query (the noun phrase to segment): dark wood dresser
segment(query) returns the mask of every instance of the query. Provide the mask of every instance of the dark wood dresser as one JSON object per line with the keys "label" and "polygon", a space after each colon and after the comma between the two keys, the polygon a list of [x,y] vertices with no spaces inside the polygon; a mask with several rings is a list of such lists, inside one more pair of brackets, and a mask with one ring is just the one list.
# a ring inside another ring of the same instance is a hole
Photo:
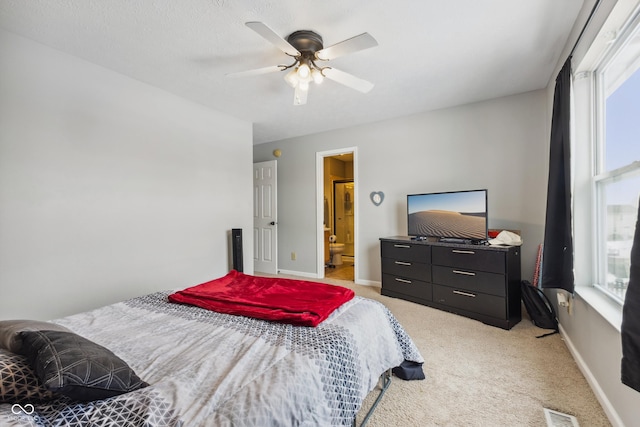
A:
{"label": "dark wood dresser", "polygon": [[382,294],[411,301],[472,318],[487,324],[505,329],[510,329],[521,320],[521,297],[520,284],[521,278],[520,247],[512,246],[492,246],[451,243],[423,240],[416,240],[403,236],[381,238]]}

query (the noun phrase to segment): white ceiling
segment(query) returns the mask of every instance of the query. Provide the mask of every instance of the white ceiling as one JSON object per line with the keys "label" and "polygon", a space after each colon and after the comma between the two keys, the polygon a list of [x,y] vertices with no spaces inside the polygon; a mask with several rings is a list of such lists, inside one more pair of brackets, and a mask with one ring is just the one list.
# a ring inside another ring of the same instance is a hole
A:
{"label": "white ceiling", "polygon": [[[548,85],[584,0],[256,0],[0,0],[0,27],[228,114],[254,123],[254,144],[350,126],[539,89]],[[326,81],[319,86],[311,85],[307,105],[293,106],[293,89],[285,83],[280,72],[234,79],[224,76],[228,73],[292,62],[290,58],[243,24],[248,21],[262,21],[283,37],[300,28],[312,30],[323,36],[325,47],[367,31],[380,43],[377,47],[335,59],[330,65],[376,84],[371,92],[363,94],[332,81]]]}

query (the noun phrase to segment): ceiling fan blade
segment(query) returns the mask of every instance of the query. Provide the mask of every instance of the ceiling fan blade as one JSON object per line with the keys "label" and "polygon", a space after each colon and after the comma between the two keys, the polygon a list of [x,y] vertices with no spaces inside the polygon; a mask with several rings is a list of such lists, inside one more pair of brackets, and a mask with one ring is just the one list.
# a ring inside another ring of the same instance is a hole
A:
{"label": "ceiling fan blade", "polygon": [[366,32],[348,39],[328,47],[316,52],[316,58],[323,60],[330,60],[341,56],[377,46],[377,42],[370,34]]}
{"label": "ceiling fan blade", "polygon": [[281,71],[287,67],[283,65],[274,65],[276,66],[271,66],[239,72],[227,73],[226,76],[235,78],[238,77],[243,77],[259,75],[274,72]]}
{"label": "ceiling fan blade", "polygon": [[356,77],[348,73],[339,70],[334,68],[328,68],[323,69],[323,75],[327,78],[349,87],[359,91],[363,93],[368,93],[374,86],[374,84],[362,79]]}
{"label": "ceiling fan blade", "polygon": [[294,96],[294,105],[303,105],[307,103],[308,90],[303,90],[299,88],[298,84],[295,89]]}
{"label": "ceiling fan blade", "polygon": [[245,25],[253,30],[267,40],[273,44],[281,50],[288,55],[296,57],[301,53],[288,42],[280,36],[264,23],[256,21],[252,22],[246,22]]}

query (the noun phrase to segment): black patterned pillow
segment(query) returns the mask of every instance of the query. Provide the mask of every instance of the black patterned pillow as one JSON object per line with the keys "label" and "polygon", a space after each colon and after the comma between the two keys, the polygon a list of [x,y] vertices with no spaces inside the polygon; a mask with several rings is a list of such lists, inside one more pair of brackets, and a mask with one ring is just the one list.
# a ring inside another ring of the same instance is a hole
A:
{"label": "black patterned pillow", "polygon": [[56,331],[25,331],[20,333],[22,340],[22,353],[26,356],[40,381],[48,389],[79,401],[87,401],[104,399],[148,386],[146,382],[142,381],[126,363],[109,350],[91,341],[72,332]]}
{"label": "black patterned pillow", "polygon": [[7,403],[32,402],[51,400],[57,398],[54,394],[41,385],[35,373],[29,364],[26,357],[21,355],[15,354],[0,348],[0,402]]}

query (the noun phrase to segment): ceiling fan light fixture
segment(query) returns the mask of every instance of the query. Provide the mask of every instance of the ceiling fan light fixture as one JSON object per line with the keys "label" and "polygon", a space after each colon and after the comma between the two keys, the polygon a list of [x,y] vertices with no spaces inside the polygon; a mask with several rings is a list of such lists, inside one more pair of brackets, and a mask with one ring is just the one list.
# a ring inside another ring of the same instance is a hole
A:
{"label": "ceiling fan light fixture", "polygon": [[285,73],[284,79],[291,87],[295,88],[297,85],[299,81],[298,75],[296,69],[291,69],[286,75]]}
{"label": "ceiling fan light fixture", "polygon": [[324,75],[323,75],[321,70],[316,68],[313,68],[311,71],[311,76],[313,80],[316,84],[320,84],[322,83],[324,79]]}
{"label": "ceiling fan light fixture", "polygon": [[297,69],[298,77],[301,79],[306,79],[310,76],[311,70],[309,66],[306,62],[301,62]]}
{"label": "ceiling fan light fixture", "polygon": [[308,81],[304,81],[300,80],[298,84],[298,88],[303,91],[308,91],[309,87],[309,83]]}

